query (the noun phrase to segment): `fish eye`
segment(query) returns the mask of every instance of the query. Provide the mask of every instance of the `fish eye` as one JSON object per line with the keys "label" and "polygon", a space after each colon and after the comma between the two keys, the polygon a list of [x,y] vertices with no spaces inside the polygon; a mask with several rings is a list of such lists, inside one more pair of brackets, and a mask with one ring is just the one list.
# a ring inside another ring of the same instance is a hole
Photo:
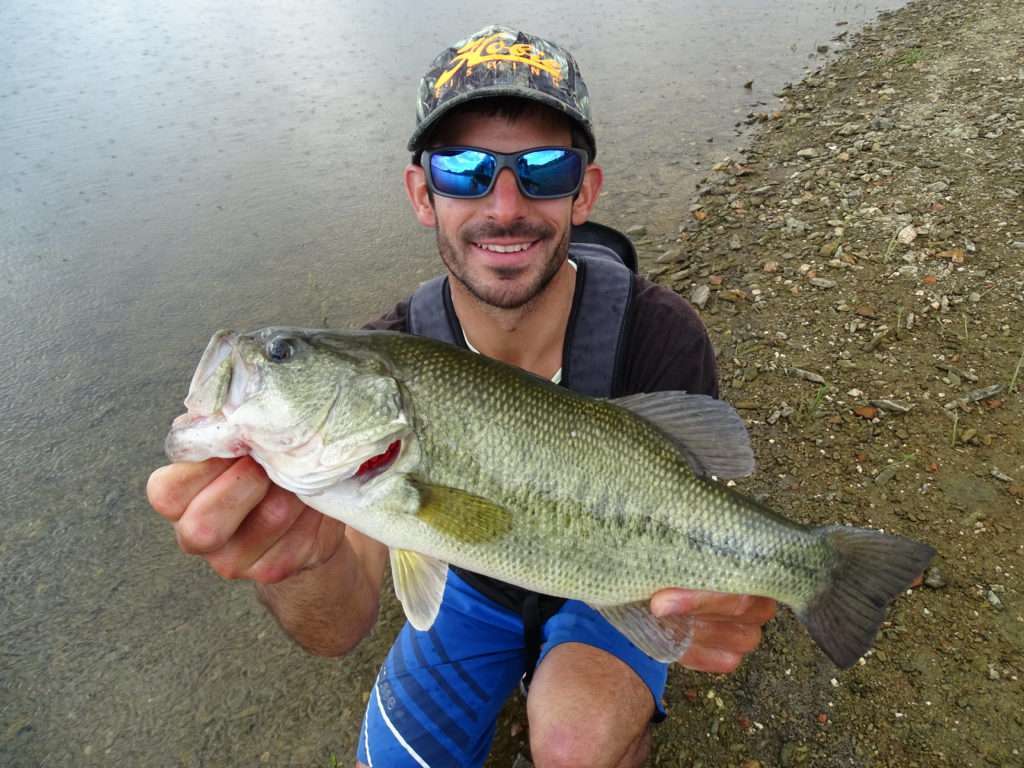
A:
{"label": "fish eye", "polygon": [[295,346],[292,340],[286,337],[279,336],[271,339],[267,344],[265,349],[265,353],[268,359],[272,361],[281,363],[289,361],[294,355],[295,351]]}

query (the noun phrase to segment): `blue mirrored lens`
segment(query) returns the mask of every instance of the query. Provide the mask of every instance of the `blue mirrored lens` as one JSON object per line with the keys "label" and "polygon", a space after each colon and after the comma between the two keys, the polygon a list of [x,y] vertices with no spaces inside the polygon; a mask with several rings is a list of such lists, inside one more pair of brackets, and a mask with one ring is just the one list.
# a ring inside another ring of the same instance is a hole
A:
{"label": "blue mirrored lens", "polygon": [[487,153],[470,150],[456,150],[451,152],[437,152],[430,156],[431,179],[436,190],[441,194],[462,197],[482,196],[488,188],[495,173],[495,159]]}
{"label": "blue mirrored lens", "polygon": [[517,173],[524,191],[528,195],[539,197],[556,197],[571,194],[579,184],[582,170],[582,164],[579,155],[569,151],[560,149],[545,149],[526,153],[517,159]]}

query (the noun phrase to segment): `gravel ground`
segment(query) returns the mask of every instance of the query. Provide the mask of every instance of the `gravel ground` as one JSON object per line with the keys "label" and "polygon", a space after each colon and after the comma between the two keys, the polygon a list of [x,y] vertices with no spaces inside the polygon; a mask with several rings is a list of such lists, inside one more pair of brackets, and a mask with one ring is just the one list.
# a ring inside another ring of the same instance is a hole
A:
{"label": "gravel ground", "polygon": [[[759,461],[759,473],[740,488],[804,523],[840,522],[884,528],[932,543],[940,553],[924,585],[896,602],[872,652],[849,672],[834,669],[787,611],[769,626],[763,646],[732,676],[715,677],[673,668],[667,695],[671,718],[656,729],[652,766],[1024,766],[1024,609],[1022,576],[1024,481],[1024,7],[1018,0],[922,0],[878,19],[835,61],[782,93],[776,109],[748,116],[754,133],[746,151],[717,163],[673,236],[647,236],[634,227],[644,269],[700,307],[718,350],[723,395],[748,419]],[[491,765],[509,765],[528,742],[522,704],[516,701],[504,715]]]}

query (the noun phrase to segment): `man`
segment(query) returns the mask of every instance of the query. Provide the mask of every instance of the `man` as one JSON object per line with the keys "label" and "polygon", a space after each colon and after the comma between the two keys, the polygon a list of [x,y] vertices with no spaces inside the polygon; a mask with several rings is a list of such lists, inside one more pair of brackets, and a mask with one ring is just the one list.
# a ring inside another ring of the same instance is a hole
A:
{"label": "man", "polygon": [[[405,187],[419,222],[435,229],[447,280],[428,284],[373,327],[449,336],[448,340],[583,391],[594,386],[612,396],[672,388],[717,395],[713,353],[701,322],[681,298],[618,267],[568,254],[571,227],[585,223],[602,187],[585,86],[572,56],[551,42],[501,27],[489,27],[441,53],[422,82],[417,127],[409,145],[415,159],[405,170]],[[575,601],[555,601],[452,568],[438,619],[427,633],[405,625],[379,675],[360,732],[359,765],[398,766],[478,766],[485,760],[502,703],[524,676],[529,683],[527,703],[532,755],[537,766],[637,766],[648,755],[649,723],[661,719],[666,667],[644,655],[589,607]],[[285,631],[310,652],[326,655],[344,655],[370,631],[376,619],[387,557],[386,547],[303,505],[295,496],[273,485],[251,458],[165,466],[152,474],[147,491],[155,509],[173,522],[180,548],[203,557],[223,577],[251,579]],[[692,640],[679,662],[695,670],[729,672],[760,642],[761,628],[775,610],[767,599],[666,589],[651,600],[654,613],[688,618]],[[589,356],[567,368],[582,348],[601,358],[602,348],[617,350],[603,370],[586,371]],[[601,304],[617,286],[627,288],[624,302]]]}

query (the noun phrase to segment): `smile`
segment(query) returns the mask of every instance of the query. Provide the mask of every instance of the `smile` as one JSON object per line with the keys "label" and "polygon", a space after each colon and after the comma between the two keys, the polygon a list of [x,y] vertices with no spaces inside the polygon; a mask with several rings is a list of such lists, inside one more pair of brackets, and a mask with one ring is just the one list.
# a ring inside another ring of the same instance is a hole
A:
{"label": "smile", "polygon": [[518,253],[529,249],[536,241],[530,241],[530,242],[511,244],[481,243],[474,243],[475,246],[481,249],[497,253]]}

